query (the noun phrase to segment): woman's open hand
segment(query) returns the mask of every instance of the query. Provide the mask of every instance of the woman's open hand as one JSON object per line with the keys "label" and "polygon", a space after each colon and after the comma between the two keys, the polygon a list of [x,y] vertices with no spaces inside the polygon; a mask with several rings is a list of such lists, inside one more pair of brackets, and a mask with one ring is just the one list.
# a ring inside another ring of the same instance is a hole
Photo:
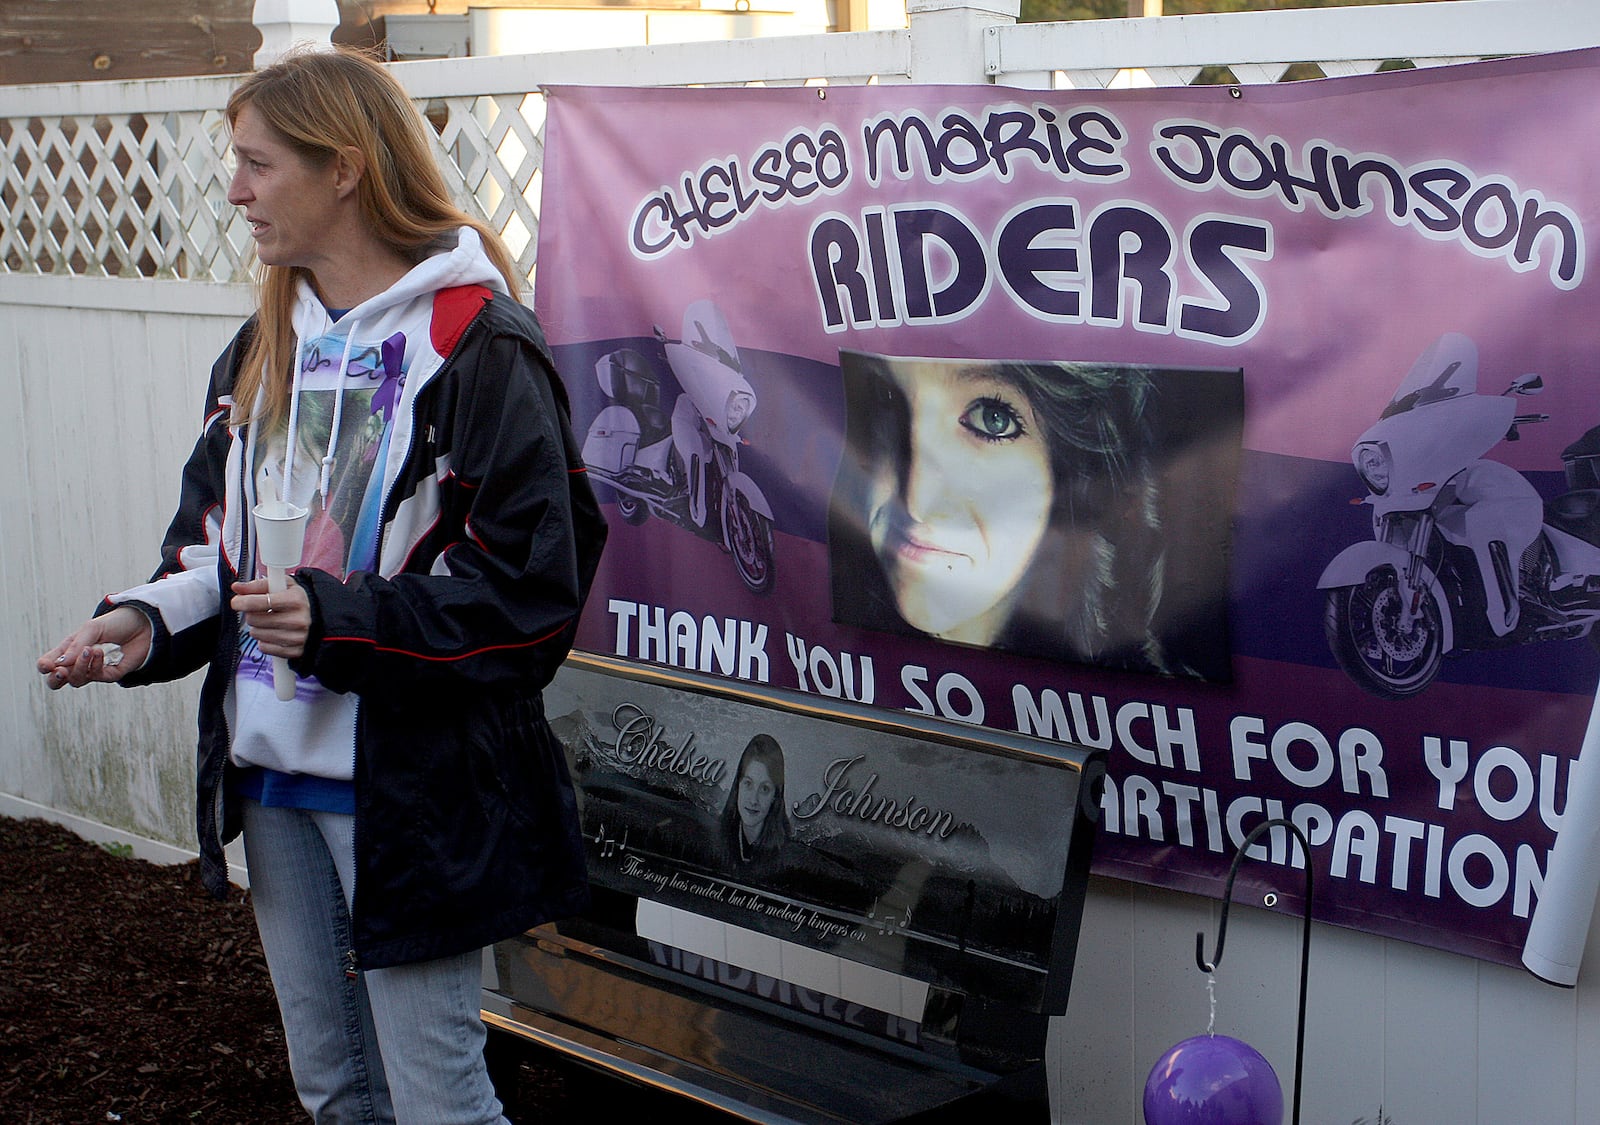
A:
{"label": "woman's open hand", "polygon": [[36,666],[52,691],[67,686],[80,687],[92,682],[115,682],[142,666],[148,657],[152,640],[152,629],[149,619],[139,609],[123,606],[86,622],[58,645],[38,658]]}

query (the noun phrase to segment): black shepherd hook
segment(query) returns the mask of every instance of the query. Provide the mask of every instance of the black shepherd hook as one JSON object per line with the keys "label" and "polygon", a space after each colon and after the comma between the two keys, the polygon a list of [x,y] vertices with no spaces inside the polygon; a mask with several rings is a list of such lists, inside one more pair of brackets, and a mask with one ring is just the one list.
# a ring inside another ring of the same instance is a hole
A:
{"label": "black shepherd hook", "polygon": [[1197,933],[1195,946],[1197,967],[1204,973],[1213,974],[1222,959],[1228,916],[1236,875],[1247,850],[1264,832],[1275,827],[1287,828],[1298,842],[1305,862],[1305,886],[1303,902],[1303,917],[1292,1118],[1293,1125],[1299,1125],[1300,1115],[1311,924],[1311,909],[1314,879],[1309,842],[1301,829],[1287,818],[1275,818],[1261,823],[1248,833],[1233,859],[1224,889],[1215,952],[1209,962],[1204,955],[1204,932]]}

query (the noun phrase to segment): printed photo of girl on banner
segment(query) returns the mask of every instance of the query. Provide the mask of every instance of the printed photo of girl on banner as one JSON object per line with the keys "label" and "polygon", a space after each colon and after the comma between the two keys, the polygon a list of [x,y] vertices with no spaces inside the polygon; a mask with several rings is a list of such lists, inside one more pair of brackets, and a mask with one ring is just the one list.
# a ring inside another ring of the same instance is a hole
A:
{"label": "printed photo of girl on banner", "polygon": [[1243,413],[1242,376],[1239,371],[1181,371],[1102,363],[1001,361],[891,357],[844,350],[841,354],[846,413],[845,452],[829,506],[829,553],[835,621],[849,625],[1104,667],[1226,682],[1231,679],[1227,619],[1230,524]]}

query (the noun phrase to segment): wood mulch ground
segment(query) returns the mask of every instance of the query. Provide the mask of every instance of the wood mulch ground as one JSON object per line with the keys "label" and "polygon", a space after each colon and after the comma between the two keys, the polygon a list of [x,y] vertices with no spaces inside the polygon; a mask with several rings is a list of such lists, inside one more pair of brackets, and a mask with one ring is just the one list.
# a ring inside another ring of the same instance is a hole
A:
{"label": "wood mulch ground", "polygon": [[[199,884],[195,863],[167,867],[121,856],[45,820],[0,818],[0,1122],[6,1125],[201,1122],[211,1125],[297,1125],[307,1120],[294,1097],[273,996],[246,894],[216,902]],[[617,1113],[664,1112],[651,1098],[542,1060],[521,1065],[507,1103],[512,1124],[589,1125]]]}

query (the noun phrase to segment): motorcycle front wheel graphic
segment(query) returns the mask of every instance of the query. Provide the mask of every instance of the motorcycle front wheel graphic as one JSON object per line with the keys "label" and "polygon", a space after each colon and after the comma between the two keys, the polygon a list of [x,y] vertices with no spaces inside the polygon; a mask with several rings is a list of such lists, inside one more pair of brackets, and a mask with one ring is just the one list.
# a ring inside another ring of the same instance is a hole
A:
{"label": "motorcycle front wheel graphic", "polygon": [[771,525],[769,520],[751,507],[747,497],[736,488],[726,487],[723,496],[723,519],[726,541],[742,581],[753,593],[766,594],[771,590],[776,576]]}
{"label": "motorcycle front wheel graphic", "polygon": [[1423,588],[1417,610],[1409,624],[1401,622],[1405,596],[1394,569],[1385,567],[1373,571],[1361,585],[1329,588],[1325,602],[1324,627],[1327,642],[1340,667],[1362,688],[1385,699],[1402,699],[1424,690],[1437,675],[1443,658],[1443,634],[1440,610],[1431,590]]}

